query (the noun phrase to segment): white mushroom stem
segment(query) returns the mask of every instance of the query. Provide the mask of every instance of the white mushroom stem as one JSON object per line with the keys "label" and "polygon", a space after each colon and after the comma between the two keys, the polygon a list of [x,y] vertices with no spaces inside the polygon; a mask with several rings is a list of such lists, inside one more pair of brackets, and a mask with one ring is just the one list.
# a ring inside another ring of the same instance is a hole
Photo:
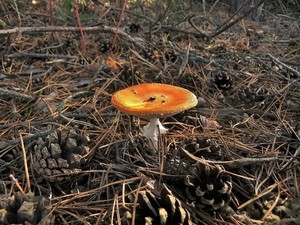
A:
{"label": "white mushroom stem", "polygon": [[143,136],[149,139],[150,141],[150,145],[156,149],[158,148],[158,140],[159,134],[164,134],[166,133],[168,129],[167,129],[163,126],[159,120],[159,118],[151,118],[150,121],[151,122],[144,127],[143,128],[143,132],[142,136]]}

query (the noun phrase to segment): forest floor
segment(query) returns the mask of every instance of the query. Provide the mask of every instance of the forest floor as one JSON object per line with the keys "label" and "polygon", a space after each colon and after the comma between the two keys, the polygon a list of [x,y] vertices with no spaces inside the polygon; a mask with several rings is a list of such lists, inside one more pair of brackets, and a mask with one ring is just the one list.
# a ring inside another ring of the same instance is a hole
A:
{"label": "forest floor", "polygon": [[[0,1],[0,224],[151,224],[147,220],[157,224],[299,224],[300,218],[300,37],[300,7],[298,1],[267,1],[260,21],[252,21],[249,17],[241,18],[236,14],[230,19],[228,1],[210,1],[204,6],[201,1],[128,1],[126,5],[118,1],[86,1],[86,5],[76,4],[72,1],[40,1]],[[186,88],[197,96],[199,104],[190,110],[161,120],[169,132],[161,137],[157,151],[151,151],[147,140],[140,134],[147,121],[121,113],[111,105],[111,97],[117,91],[139,83],[165,83]],[[167,217],[167,222],[160,221]]]}

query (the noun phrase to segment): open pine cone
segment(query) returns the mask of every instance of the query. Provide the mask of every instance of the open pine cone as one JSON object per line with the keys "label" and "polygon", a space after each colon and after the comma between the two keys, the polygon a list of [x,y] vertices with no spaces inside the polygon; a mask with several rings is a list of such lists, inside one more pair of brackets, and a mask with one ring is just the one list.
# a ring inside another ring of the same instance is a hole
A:
{"label": "open pine cone", "polygon": [[216,210],[220,209],[226,205],[231,201],[231,196],[232,183],[230,175],[225,174],[223,169],[219,166],[212,167],[206,166],[202,164],[197,164],[193,170],[192,175],[188,175],[185,177],[184,184],[186,185],[185,192],[186,195],[189,200],[197,205],[199,204],[204,207],[212,210]]}
{"label": "open pine cone", "polygon": [[25,195],[17,191],[12,197],[7,197],[5,202],[5,206],[0,211],[0,224],[30,224],[45,225],[49,225],[54,224],[54,216],[50,212],[49,204],[50,205],[49,200],[44,197],[40,196],[36,196],[32,193],[28,193]]}
{"label": "open pine cone", "polygon": [[[140,191],[138,197],[138,201],[139,205],[137,208],[135,220],[135,224],[144,225],[194,225],[191,220],[190,213],[182,205],[179,199],[176,198],[168,188],[165,185],[162,191],[161,190],[160,198],[157,197],[148,190]],[[132,219],[132,215],[128,210],[126,213],[127,224],[131,224]]]}
{"label": "open pine cone", "polygon": [[222,147],[219,145],[213,140],[209,138],[201,137],[192,137],[194,138],[189,138],[184,140],[183,144],[183,148],[187,150],[190,153],[198,157],[204,157],[205,159],[209,159],[213,158],[215,160],[224,160],[224,156],[222,153]]}
{"label": "open pine cone", "polygon": [[224,90],[230,89],[232,86],[233,81],[231,77],[227,72],[223,71],[221,72],[220,72],[215,75],[215,79],[214,81],[218,88]]}
{"label": "open pine cone", "polygon": [[35,144],[33,150],[34,150],[33,154],[34,168],[38,175],[51,182],[58,182],[68,178],[72,173],[76,173],[81,171],[80,165],[85,161],[83,155],[87,153],[89,149],[85,144],[89,141],[89,137],[79,135],[75,129],[70,129],[65,136],[61,131],[55,131],[46,137],[45,139],[39,138]]}

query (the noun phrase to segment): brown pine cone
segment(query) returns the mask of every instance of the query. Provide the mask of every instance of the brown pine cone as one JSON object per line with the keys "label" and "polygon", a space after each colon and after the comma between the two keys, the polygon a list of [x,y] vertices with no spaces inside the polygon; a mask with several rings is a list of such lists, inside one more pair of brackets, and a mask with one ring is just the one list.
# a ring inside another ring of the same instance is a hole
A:
{"label": "brown pine cone", "polygon": [[198,157],[204,157],[205,159],[224,160],[224,154],[222,154],[222,147],[219,145],[213,140],[209,138],[199,137],[196,137],[192,138],[185,139],[182,146],[186,150],[192,154]]}
{"label": "brown pine cone", "polygon": [[77,173],[81,171],[80,165],[85,162],[84,155],[90,150],[86,145],[90,139],[86,136],[79,135],[75,129],[70,129],[65,136],[61,131],[55,131],[46,137],[43,141],[42,137],[38,139],[33,148],[33,156],[34,168],[38,175],[47,180],[51,182],[58,182],[68,178],[73,173]]}
{"label": "brown pine cone", "polygon": [[[136,211],[135,224],[144,225],[193,225],[190,215],[189,211],[183,207],[180,200],[176,198],[168,188],[165,185],[160,194],[160,198],[157,197],[148,190],[140,191],[138,195],[138,201],[139,205]],[[132,214],[128,211],[125,213],[128,224],[131,224],[132,219]]]}
{"label": "brown pine cone", "polygon": [[6,197],[6,203],[4,208],[0,210],[0,224],[26,224],[49,225],[54,224],[54,216],[50,214],[49,200],[41,196],[36,196],[32,193],[28,193],[25,195],[17,191],[12,197]]}
{"label": "brown pine cone", "polygon": [[231,88],[233,84],[233,80],[232,78],[227,72],[223,71],[221,72],[220,72],[216,74],[215,75],[214,83],[216,84],[219,89],[226,90]]}
{"label": "brown pine cone", "polygon": [[220,209],[226,205],[231,201],[231,195],[232,183],[230,175],[225,174],[223,169],[219,166],[212,167],[206,166],[202,164],[197,164],[194,169],[191,175],[186,176],[184,183],[186,185],[185,192],[186,195],[189,200],[197,205],[199,205],[208,209],[215,210]]}
{"label": "brown pine cone", "polygon": [[155,61],[156,57],[155,58],[155,53],[152,47],[146,46],[142,49],[142,53],[141,54],[143,57],[144,58],[149,61],[153,63]]}
{"label": "brown pine cone", "polygon": [[103,53],[107,53],[111,47],[111,45],[110,41],[106,40],[101,40],[99,46],[99,51]]}

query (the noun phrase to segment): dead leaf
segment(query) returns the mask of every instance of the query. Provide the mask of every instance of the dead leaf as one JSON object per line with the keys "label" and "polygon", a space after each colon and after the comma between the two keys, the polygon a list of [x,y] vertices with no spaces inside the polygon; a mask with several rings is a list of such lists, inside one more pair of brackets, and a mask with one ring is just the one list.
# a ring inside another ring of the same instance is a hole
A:
{"label": "dead leaf", "polygon": [[112,70],[119,70],[122,66],[121,67],[121,63],[118,62],[110,57],[108,57],[107,61],[106,59],[106,64],[109,69]]}
{"label": "dead leaf", "polygon": [[214,130],[222,128],[222,127],[216,120],[210,119],[208,118],[206,122],[206,124],[205,128],[208,129]]}

